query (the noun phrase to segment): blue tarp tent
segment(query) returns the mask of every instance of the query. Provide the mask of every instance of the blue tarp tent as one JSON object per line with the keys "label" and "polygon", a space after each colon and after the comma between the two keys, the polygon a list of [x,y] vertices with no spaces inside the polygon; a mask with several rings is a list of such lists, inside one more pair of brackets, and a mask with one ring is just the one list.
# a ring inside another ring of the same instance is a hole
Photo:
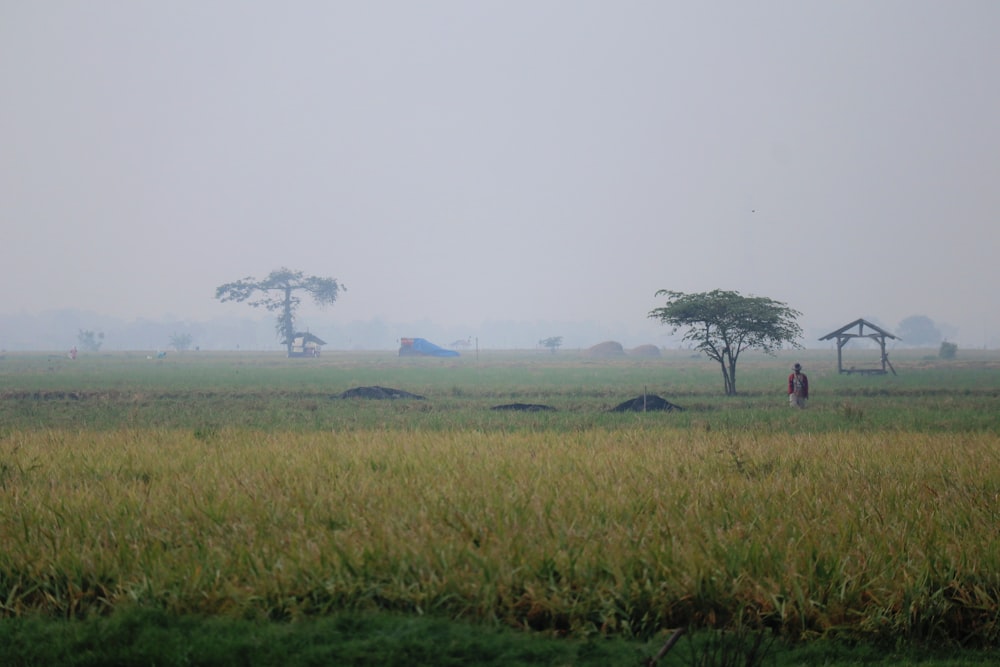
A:
{"label": "blue tarp tent", "polygon": [[398,356],[424,356],[447,357],[457,357],[461,355],[456,351],[443,348],[432,343],[422,338],[402,338]]}

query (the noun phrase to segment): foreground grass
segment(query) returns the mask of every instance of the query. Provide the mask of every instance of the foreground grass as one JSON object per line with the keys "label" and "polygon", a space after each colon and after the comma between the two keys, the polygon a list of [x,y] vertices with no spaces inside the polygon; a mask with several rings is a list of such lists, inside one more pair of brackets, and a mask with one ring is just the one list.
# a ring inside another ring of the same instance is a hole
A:
{"label": "foreground grass", "polygon": [[994,537],[1000,518],[1000,439],[992,434],[939,435],[902,432],[855,438],[835,434],[748,436],[741,433],[595,429],[572,433],[395,432],[303,433],[141,431],[99,432],[34,431],[10,433],[2,440],[0,609],[6,616],[38,612],[79,618],[137,604],[175,612],[289,620],[348,609],[405,611],[578,636],[613,634],[643,638],[669,627],[724,625],[735,619],[799,640],[833,634],[879,640],[904,636],[917,641],[991,645],[997,643],[1000,560]]}
{"label": "foreground grass", "polygon": [[169,615],[161,611],[144,610],[80,622],[54,622],[33,618],[0,622],[0,662],[10,667],[21,665],[103,666],[116,664],[249,666],[346,665],[466,666],[471,665],[610,665],[639,663],[646,647],[621,641],[551,642],[540,637],[435,619],[382,614],[341,614],[289,624],[211,617]]}
{"label": "foreground grass", "polygon": [[[664,644],[664,635],[645,641],[601,637],[562,639],[451,620],[384,613],[341,613],[289,623],[171,614],[159,610],[139,609],[78,621],[56,620],[32,616],[0,620],[0,663],[8,667],[59,665],[66,667],[105,667],[112,665],[283,667],[342,665],[369,665],[438,667],[572,665],[579,667],[637,666],[647,664]],[[687,635],[655,664],[660,666],[683,665],[739,664],[854,666],[932,665],[936,667],[966,667],[996,664],[993,652],[965,650],[958,654],[952,649],[892,647],[874,648],[870,646],[823,641],[798,646],[765,639],[762,662],[716,661],[726,650],[733,658],[748,656],[753,638],[702,632]]]}

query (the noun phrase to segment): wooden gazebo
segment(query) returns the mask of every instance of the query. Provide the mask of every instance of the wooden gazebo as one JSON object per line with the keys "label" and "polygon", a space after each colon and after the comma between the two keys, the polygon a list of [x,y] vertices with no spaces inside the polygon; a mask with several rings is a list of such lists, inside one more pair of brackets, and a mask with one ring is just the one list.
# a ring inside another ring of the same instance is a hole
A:
{"label": "wooden gazebo", "polygon": [[296,332],[291,341],[286,340],[281,342],[288,347],[288,357],[320,357],[321,347],[327,343],[315,335],[308,332]]}
{"label": "wooden gazebo", "polygon": [[[837,351],[838,373],[887,374],[887,368],[895,375],[895,370],[889,361],[886,349],[886,339],[899,339],[895,335],[863,319],[858,319],[822,337],[820,341],[836,339],[837,343]],[[881,368],[865,368],[859,369],[852,367],[848,369],[843,368],[842,348],[853,338],[866,338],[876,341],[881,347]],[[870,331],[866,333],[866,326]],[[856,328],[856,332],[851,331]]]}

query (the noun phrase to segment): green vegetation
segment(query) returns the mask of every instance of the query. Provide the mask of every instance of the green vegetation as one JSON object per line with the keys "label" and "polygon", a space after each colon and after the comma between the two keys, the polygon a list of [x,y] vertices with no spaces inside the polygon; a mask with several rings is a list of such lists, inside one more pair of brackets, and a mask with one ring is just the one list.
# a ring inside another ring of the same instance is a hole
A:
{"label": "green vegetation", "polygon": [[667,304],[650,312],[648,316],[672,327],[673,332],[684,330],[683,341],[691,343],[709,358],[718,362],[724,379],[725,394],[736,395],[737,363],[744,350],[758,350],[771,355],[787,345],[794,348],[802,347],[797,342],[802,336],[802,330],[795,320],[802,314],[783,303],[765,297],[745,296],[737,292],[717,289],[709,292],[689,294],[668,290],[659,290],[655,296],[667,296]]}
{"label": "green vegetation", "polygon": [[540,345],[550,350],[550,352],[555,353],[558,348],[562,346],[563,338],[562,336],[554,336],[543,339],[539,341],[539,345]]}
{"label": "green vegetation", "polygon": [[78,333],[78,342],[81,348],[86,351],[97,352],[100,348],[104,341],[104,333],[81,329]]}
{"label": "green vegetation", "polygon": [[185,351],[191,348],[193,341],[193,336],[189,333],[183,333],[173,332],[168,339],[171,347],[178,351]]}
{"label": "green vegetation", "polygon": [[[140,662],[222,664],[277,664],[293,655],[303,664],[636,664],[656,654],[671,627],[695,629],[693,644],[683,641],[657,664],[691,664],[692,655],[712,656],[710,627],[779,638],[769,655],[782,664],[904,662],[933,648],[963,649],[961,664],[987,664],[982,652],[1000,641],[1000,557],[994,537],[1000,514],[1000,354],[968,352],[960,363],[937,361],[917,352],[893,356],[899,376],[837,376],[821,352],[745,357],[740,396],[715,394],[716,364],[678,351],[655,360],[600,362],[567,352],[490,354],[446,360],[400,359],[389,354],[326,354],[322,359],[294,360],[271,354],[84,355],[74,362],[60,356],[8,355],[0,364],[0,616],[0,662],[86,664]],[[807,366],[815,395],[808,411],[788,410],[784,397],[786,369],[794,359]],[[683,412],[611,413],[609,408],[648,390],[682,406]],[[400,388],[426,398],[385,401],[338,398],[348,388],[375,385]],[[488,408],[509,402],[546,403],[554,412],[497,412]],[[160,654],[141,653],[158,633],[170,638]]]}

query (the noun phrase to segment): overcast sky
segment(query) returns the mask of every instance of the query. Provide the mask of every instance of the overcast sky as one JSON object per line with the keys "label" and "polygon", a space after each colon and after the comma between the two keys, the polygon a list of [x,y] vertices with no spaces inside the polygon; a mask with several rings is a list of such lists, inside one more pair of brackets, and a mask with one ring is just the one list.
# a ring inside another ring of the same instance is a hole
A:
{"label": "overcast sky", "polygon": [[956,328],[959,343],[977,346],[1000,335],[997,260],[1000,228],[1000,2],[957,0],[730,2],[527,0],[107,2],[0,0],[0,276],[0,314],[75,307],[121,317],[256,315],[246,306],[215,301],[217,285],[285,266],[341,281],[348,289],[328,315],[344,322],[374,318],[477,326],[486,320],[593,320],[643,326],[661,288],[689,292],[724,288],[777,299],[802,312],[802,326],[831,330],[861,316],[892,326],[916,313]]}

